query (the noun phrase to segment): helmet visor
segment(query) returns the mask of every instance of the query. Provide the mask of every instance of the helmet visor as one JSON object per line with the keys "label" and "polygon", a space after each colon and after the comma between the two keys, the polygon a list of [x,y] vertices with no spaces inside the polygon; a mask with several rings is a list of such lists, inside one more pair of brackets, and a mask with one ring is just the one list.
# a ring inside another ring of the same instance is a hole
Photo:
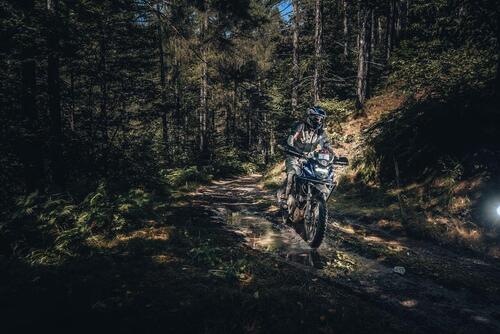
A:
{"label": "helmet visor", "polygon": [[318,126],[322,125],[323,121],[323,117],[319,115],[312,115],[310,116],[311,122],[314,126]]}

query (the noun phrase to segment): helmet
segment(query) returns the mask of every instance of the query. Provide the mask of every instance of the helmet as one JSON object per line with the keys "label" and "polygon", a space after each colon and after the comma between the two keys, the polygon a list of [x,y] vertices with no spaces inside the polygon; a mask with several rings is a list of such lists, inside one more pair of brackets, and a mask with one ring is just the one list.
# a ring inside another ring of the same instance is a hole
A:
{"label": "helmet", "polygon": [[309,108],[307,110],[307,123],[312,127],[315,129],[319,129],[323,124],[323,120],[326,116],[326,115],[325,111],[321,108],[317,106],[313,106],[315,107]]}

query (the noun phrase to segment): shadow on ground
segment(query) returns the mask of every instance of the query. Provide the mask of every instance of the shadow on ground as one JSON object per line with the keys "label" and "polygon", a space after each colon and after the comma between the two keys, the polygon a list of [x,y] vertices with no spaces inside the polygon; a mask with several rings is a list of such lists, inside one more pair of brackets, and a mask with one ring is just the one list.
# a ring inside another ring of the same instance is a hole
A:
{"label": "shadow on ground", "polygon": [[[47,329],[57,332],[109,331],[115,333],[157,332],[188,333],[340,333],[457,333],[456,328],[462,328],[462,332],[491,332],[489,325],[471,327],[471,322],[455,323],[425,321],[425,315],[415,311],[420,306],[409,300],[405,303],[381,303],[385,290],[367,292],[344,282],[350,278],[328,270],[333,251],[329,240],[314,257],[304,257],[303,245],[298,237],[287,228],[278,226],[273,220],[276,214],[272,207],[272,195],[256,188],[258,175],[234,180],[217,182],[183,198],[169,209],[163,220],[154,222],[140,229],[121,234],[111,239],[96,236],[87,242],[85,256],[70,258],[59,266],[29,266],[18,259],[0,259],[0,311],[4,320],[2,326],[8,332],[29,332]],[[310,261],[323,263],[324,269],[315,270]]]}

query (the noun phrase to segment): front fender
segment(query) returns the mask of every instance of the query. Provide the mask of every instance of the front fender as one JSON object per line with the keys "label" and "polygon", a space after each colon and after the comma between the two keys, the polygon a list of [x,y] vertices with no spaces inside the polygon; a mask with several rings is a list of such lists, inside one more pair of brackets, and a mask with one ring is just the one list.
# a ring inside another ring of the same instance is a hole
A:
{"label": "front fender", "polygon": [[325,200],[326,200],[330,193],[330,189],[327,185],[323,184],[316,183],[318,184],[311,184],[311,186],[315,189],[321,194],[322,194]]}

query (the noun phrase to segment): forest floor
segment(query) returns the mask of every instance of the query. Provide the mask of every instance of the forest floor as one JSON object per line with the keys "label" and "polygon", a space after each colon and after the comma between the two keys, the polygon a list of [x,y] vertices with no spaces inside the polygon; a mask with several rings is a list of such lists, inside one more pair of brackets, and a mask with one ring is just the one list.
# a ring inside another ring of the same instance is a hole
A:
{"label": "forest floor", "polygon": [[[247,245],[251,248],[272,254],[295,267],[305,271],[331,285],[328,289],[347,291],[368,302],[406,324],[405,331],[455,333],[483,333],[500,332],[500,263],[494,259],[489,259],[473,254],[441,247],[430,241],[413,240],[402,230],[386,229],[373,221],[343,217],[341,213],[331,212],[327,235],[321,247],[316,251],[309,248],[293,227],[280,224],[278,209],[274,204],[274,194],[256,187],[259,175],[216,183],[210,186],[200,188],[195,195],[194,204],[208,207],[221,222],[225,222],[229,228],[244,237]],[[394,267],[405,267],[404,275],[396,273]]]}
{"label": "forest floor", "polygon": [[[91,255],[65,262],[59,266],[33,267],[18,263],[1,263],[3,276],[0,280],[0,308],[6,333],[48,328],[57,331],[85,332],[110,330],[117,333],[154,332],[190,333],[276,332],[285,333],[500,333],[500,264],[494,260],[459,251],[453,251],[422,240],[413,240],[401,231],[387,230],[369,221],[350,218],[332,212],[325,241],[317,251],[311,250],[292,227],[280,224],[273,193],[259,186],[260,174],[216,181],[189,193],[179,194],[162,221],[152,221],[146,226],[109,239],[96,236],[91,246]],[[395,266],[405,267],[405,274],[399,274],[393,270]]]}

